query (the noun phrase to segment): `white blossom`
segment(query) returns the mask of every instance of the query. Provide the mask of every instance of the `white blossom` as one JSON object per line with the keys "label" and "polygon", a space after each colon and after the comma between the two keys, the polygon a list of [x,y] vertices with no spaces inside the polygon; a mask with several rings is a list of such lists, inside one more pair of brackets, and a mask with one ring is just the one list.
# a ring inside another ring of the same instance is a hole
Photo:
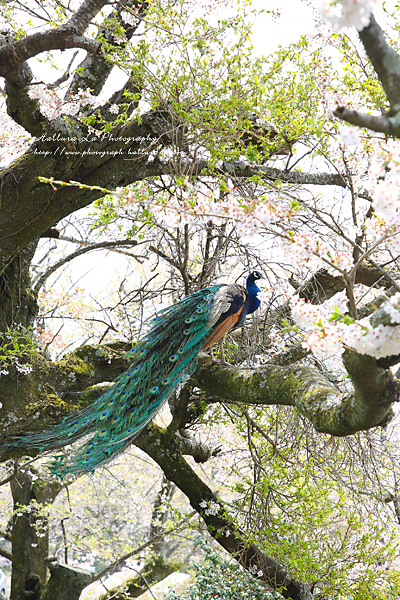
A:
{"label": "white blossom", "polygon": [[119,113],[119,109],[118,105],[114,104],[111,104],[108,109],[110,113],[114,114],[118,114]]}
{"label": "white blossom", "polygon": [[355,146],[359,145],[361,140],[358,131],[353,128],[343,125],[338,125],[338,141],[343,144],[350,146]]}
{"label": "white blossom", "polygon": [[393,215],[396,211],[398,205],[399,195],[399,191],[398,182],[390,182],[384,181],[378,183],[375,189],[373,197],[373,205],[375,213],[384,218]]}
{"label": "white blossom", "polygon": [[320,13],[324,20],[332,24],[334,28],[338,31],[344,28],[354,26],[359,32],[370,24],[370,16],[374,9],[376,4],[376,0],[335,0],[325,1],[318,7]]}

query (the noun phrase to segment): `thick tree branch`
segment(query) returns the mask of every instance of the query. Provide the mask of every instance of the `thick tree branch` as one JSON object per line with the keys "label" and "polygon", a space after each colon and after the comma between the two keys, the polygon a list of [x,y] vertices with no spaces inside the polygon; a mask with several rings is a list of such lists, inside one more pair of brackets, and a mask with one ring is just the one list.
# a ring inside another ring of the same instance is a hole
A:
{"label": "thick tree branch", "polygon": [[221,398],[245,404],[283,405],[292,406],[310,421],[318,432],[326,433],[336,436],[345,436],[389,422],[393,416],[391,405],[399,400],[400,384],[395,381],[390,371],[380,368],[376,359],[347,350],[344,354],[344,362],[356,393],[344,395],[318,371],[311,367],[299,364],[284,367],[276,365],[269,365],[253,369],[235,369],[222,366],[205,366],[211,360],[207,357],[192,377],[200,389]]}
{"label": "thick tree branch", "polygon": [[369,25],[359,32],[359,37],[383,87],[391,108],[385,116],[378,116],[362,113],[339,106],[334,112],[335,116],[344,121],[354,125],[397,137],[400,137],[400,57],[386,41],[384,33],[376,21],[372,14]]}
{"label": "thick tree branch", "polygon": [[[13,81],[6,79],[5,85],[7,110],[10,117],[27,131],[33,135],[42,135],[44,125],[48,130],[52,130],[48,120],[41,111],[39,101],[30,97],[28,92],[29,86],[33,79],[33,75],[28,63],[25,62],[14,67]],[[0,34],[0,40],[5,37]]]}
{"label": "thick tree branch", "polygon": [[0,48],[0,75],[13,82],[19,81],[16,72],[16,67],[31,58],[45,51],[57,49],[63,50],[69,48],[82,48],[86,50],[90,53],[97,53],[100,49],[100,43],[83,37],[83,33],[85,32],[91,21],[101,9],[104,5],[108,4],[109,0],[85,0],[83,3],[66,23],[54,29],[36,33],[16,41],[11,41]]}
{"label": "thick tree branch", "polygon": [[[0,427],[4,437],[15,434],[20,435],[37,430],[51,429],[55,424],[60,423],[67,414],[92,403],[104,390],[104,386],[97,385],[106,381],[112,381],[127,368],[129,359],[120,353],[131,349],[125,344],[117,343],[99,347],[86,346],[66,355],[59,361],[52,362],[39,355],[35,360],[33,373],[20,378],[16,393],[12,374],[0,379],[0,400],[3,406],[0,416]],[[0,460],[10,459],[9,449],[3,447]]]}
{"label": "thick tree branch", "polygon": [[[0,48],[0,75],[11,82],[17,82],[16,70],[16,66],[43,52],[57,49],[62,50],[70,48],[81,48],[92,54],[100,52],[100,43],[76,34],[73,29],[66,24],[56,29],[44,32],[33,34],[16,42],[8,44]],[[108,2],[102,2],[103,5]]]}
{"label": "thick tree branch", "polygon": [[390,114],[395,116],[400,110],[400,57],[386,41],[383,31],[376,21],[373,15],[371,15],[369,25],[359,32],[359,36],[367,54],[382,84],[391,107]]}
{"label": "thick tree branch", "polygon": [[[78,93],[79,88],[86,89],[91,89],[94,95],[98,95],[101,91],[114,65],[101,54],[94,54],[86,56],[77,69],[65,97]],[[147,4],[147,0],[123,0],[118,3],[117,9],[111,14],[111,19],[115,17],[125,32],[126,40],[130,40],[137,29],[140,25]],[[113,31],[102,26],[95,40],[99,42],[103,39],[110,43],[115,43]],[[122,11],[127,8],[135,9],[136,22],[133,26],[124,22],[121,16]],[[119,42],[118,46],[125,45]]]}
{"label": "thick tree branch", "polygon": [[389,135],[397,136],[400,135],[400,122],[398,122],[397,117],[379,117],[364,113],[360,113],[356,111],[342,107],[337,107],[333,114],[339,119],[356,126],[369,129],[376,132],[380,132]]}
{"label": "thick tree branch", "polygon": [[181,435],[176,435],[175,440],[176,445],[182,455],[192,456],[197,463],[205,463],[211,458],[217,456],[220,452],[220,447],[214,447],[199,440],[196,440],[194,436],[188,432],[181,432]]}
{"label": "thick tree branch", "polygon": [[[285,170],[272,167],[256,165],[251,165],[238,161],[234,163],[224,161],[219,171],[224,174],[237,178],[250,177],[257,175],[266,179],[274,181],[278,180],[287,183],[292,183],[298,185],[333,185],[348,188],[347,176],[345,174],[327,173],[318,173],[314,174],[297,171]],[[206,163],[203,163],[203,168],[206,167]]]}
{"label": "thick tree branch", "polygon": [[85,32],[91,21],[100,11],[105,5],[109,4],[109,0],[85,0],[79,8],[75,11],[73,15],[69,20],[66,25],[68,29],[74,30],[77,35],[81,35]]}

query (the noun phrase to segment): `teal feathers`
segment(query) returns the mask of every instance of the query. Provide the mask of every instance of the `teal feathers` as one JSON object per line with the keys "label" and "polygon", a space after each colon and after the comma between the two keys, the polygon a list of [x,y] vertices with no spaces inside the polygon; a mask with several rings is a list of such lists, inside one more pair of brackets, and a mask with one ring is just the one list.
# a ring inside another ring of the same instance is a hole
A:
{"label": "teal feathers", "polygon": [[263,276],[255,270],[247,277],[246,288],[236,284],[211,286],[186,297],[181,301],[163,310],[152,320],[150,329],[127,356],[132,361],[129,367],[94,404],[65,418],[62,423],[51,430],[29,435],[16,437],[2,445],[9,447],[27,449],[36,448],[42,451],[58,449],[84,438],[83,443],[70,458],[65,454],[55,457],[49,468],[56,475],[62,478],[70,474],[79,474],[91,472],[124,451],[154,417],[162,405],[189,377],[196,367],[199,352],[204,348],[210,347],[218,341],[222,342],[225,335],[230,329],[240,326],[246,317],[257,309],[260,303],[257,297],[259,290],[255,282]]}
{"label": "teal feathers", "polygon": [[70,459],[63,455],[56,457],[50,467],[51,472],[62,478],[69,474],[79,474],[92,471],[110,460],[123,451],[153,418],[162,405],[195,369],[198,355],[212,329],[208,319],[214,295],[221,286],[213,286],[195,293],[162,311],[152,320],[150,329],[129,354],[132,364],[93,405],[68,417],[51,431],[15,438],[12,443],[13,447],[38,448],[43,451],[62,447],[86,436],[93,436],[81,446]]}

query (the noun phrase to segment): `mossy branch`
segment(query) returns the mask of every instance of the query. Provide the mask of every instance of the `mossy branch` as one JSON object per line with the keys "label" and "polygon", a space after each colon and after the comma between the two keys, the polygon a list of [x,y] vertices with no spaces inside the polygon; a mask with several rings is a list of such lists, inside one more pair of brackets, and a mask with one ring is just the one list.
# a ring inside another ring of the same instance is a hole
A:
{"label": "mossy branch", "polygon": [[237,369],[220,365],[211,366],[205,362],[199,366],[192,378],[201,389],[220,398],[245,404],[292,406],[312,423],[317,431],[337,436],[345,436],[389,422],[393,416],[391,405],[399,400],[400,384],[395,381],[390,371],[381,368],[375,358],[358,354],[348,349],[343,357],[346,368],[354,387],[355,393],[343,394],[315,368],[297,363],[289,366],[269,365],[256,368]]}

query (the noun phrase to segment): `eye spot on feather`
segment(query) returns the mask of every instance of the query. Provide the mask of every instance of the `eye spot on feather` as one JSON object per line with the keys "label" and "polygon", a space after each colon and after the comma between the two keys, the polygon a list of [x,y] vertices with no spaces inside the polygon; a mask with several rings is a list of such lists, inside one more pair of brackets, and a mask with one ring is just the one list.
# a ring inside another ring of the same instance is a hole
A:
{"label": "eye spot on feather", "polygon": [[189,317],[187,318],[186,318],[184,322],[188,324],[192,323],[195,319],[193,317]]}
{"label": "eye spot on feather", "polygon": [[150,391],[150,394],[156,394],[159,390],[158,386],[156,386],[152,387],[149,391]]}
{"label": "eye spot on feather", "polygon": [[170,362],[176,362],[178,358],[178,355],[172,355],[169,359]]}
{"label": "eye spot on feather", "polygon": [[180,348],[178,351],[178,352],[179,355],[183,355],[185,353],[185,349],[184,348]]}
{"label": "eye spot on feather", "polygon": [[107,429],[104,429],[99,432],[99,436],[103,437],[107,432]]}
{"label": "eye spot on feather", "polygon": [[170,383],[171,379],[170,377],[163,379],[162,384],[164,385],[168,385]]}
{"label": "eye spot on feather", "polygon": [[100,420],[102,420],[106,418],[108,414],[108,412],[106,411],[104,412],[100,415]]}
{"label": "eye spot on feather", "polygon": [[190,329],[187,329],[183,331],[183,335],[187,336],[188,335],[190,334]]}

